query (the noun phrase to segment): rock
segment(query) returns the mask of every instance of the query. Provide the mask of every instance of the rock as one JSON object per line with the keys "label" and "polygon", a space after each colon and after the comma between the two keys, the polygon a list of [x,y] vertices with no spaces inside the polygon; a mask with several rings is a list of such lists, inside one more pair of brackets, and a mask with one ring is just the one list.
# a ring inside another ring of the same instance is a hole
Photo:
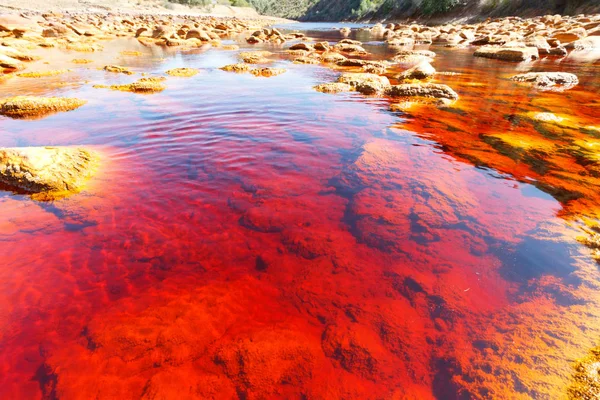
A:
{"label": "rock", "polygon": [[259,69],[254,69],[250,71],[254,76],[261,77],[271,77],[275,76],[280,75],[286,72],[286,70],[285,69],[275,68],[257,68]]}
{"label": "rock", "polygon": [[339,66],[348,67],[360,67],[363,71],[379,75],[383,75],[386,71],[389,65],[386,61],[378,61],[355,59],[344,59],[335,63]]}
{"label": "rock", "polygon": [[[600,348],[593,348],[587,356],[576,361],[572,378],[571,384],[568,389],[568,400],[591,399],[595,399],[600,398]],[[592,248],[597,246],[596,243]]]}
{"label": "rock", "polygon": [[459,97],[455,91],[448,86],[443,84],[421,83],[417,84],[404,84],[391,86],[386,90],[385,94],[391,97],[410,97],[417,96],[421,97],[442,98],[453,100],[457,100]]}
{"label": "rock", "polygon": [[346,83],[336,82],[332,82],[334,83],[327,83],[318,85],[314,87],[315,90],[324,93],[333,93],[348,92],[352,91],[352,86]]}
{"label": "rock", "polygon": [[131,71],[128,68],[115,65],[108,65],[104,67],[103,66],[103,70],[107,72],[118,73],[120,73],[128,75],[132,75],[135,73]]}
{"label": "rock", "polygon": [[74,98],[44,97],[26,96],[17,96],[6,99],[0,101],[0,114],[11,118],[20,119],[40,118],[54,113],[74,110],[84,105],[87,101]]}
{"label": "rock", "polygon": [[476,57],[480,57],[517,62],[539,59],[539,53],[537,48],[533,47],[514,48],[490,46],[484,46],[484,47],[477,49],[474,54]]}
{"label": "rock", "polygon": [[86,64],[93,63],[93,61],[88,59],[74,59],[70,61],[75,64]]}
{"label": "rock", "polygon": [[430,78],[434,76],[436,72],[435,68],[425,61],[424,61],[419,64],[403,72],[395,78],[401,81],[406,80],[415,79],[422,80]]}
{"label": "rock", "polygon": [[583,32],[573,30],[575,31],[563,32],[557,33],[552,36],[552,39],[558,40],[562,43],[570,43],[585,37],[585,30],[583,30]]}
{"label": "rock", "polygon": [[330,46],[328,42],[319,42],[314,45],[314,49],[318,51],[328,51],[330,48]]}
{"label": "rock", "polygon": [[17,76],[25,78],[39,78],[44,77],[55,76],[63,74],[68,72],[71,70],[65,69],[61,70],[53,70],[34,72],[21,73],[17,74]]}
{"label": "rock", "polygon": [[314,51],[315,49],[313,45],[306,43],[299,43],[290,47],[289,50],[302,50],[310,52]]}
{"label": "rock", "polygon": [[338,80],[339,83],[344,83],[349,85],[359,92],[367,95],[380,93],[386,90],[391,85],[387,77],[368,73],[344,73]]}
{"label": "rock", "polygon": [[153,29],[151,37],[156,39],[161,38],[168,38],[172,36],[173,34],[172,30],[167,26],[163,25],[159,25],[161,26],[157,26]]}
{"label": "rock", "polygon": [[22,35],[26,32],[33,31],[41,29],[40,28],[35,21],[16,15],[9,14],[0,15],[0,31],[5,32],[11,32],[18,37]]}
{"label": "rock", "polygon": [[210,41],[211,37],[204,31],[196,29],[190,29],[187,33],[185,37],[186,40],[194,38],[199,39],[203,41]]}
{"label": "rock", "polygon": [[225,66],[220,68],[221,70],[231,72],[242,73],[249,72],[251,67],[247,64],[241,63],[237,63],[239,64],[235,64],[227,65]]}
{"label": "rock", "polygon": [[95,52],[101,49],[96,45],[89,43],[81,43],[77,42],[79,43],[71,43],[66,46],[66,49],[69,50],[79,52]]}
{"label": "rock", "polygon": [[167,75],[179,77],[191,77],[196,75],[200,72],[199,71],[198,69],[190,68],[175,68],[177,69],[172,69],[165,72]]}
{"label": "rock", "polygon": [[152,77],[150,78],[143,78],[135,82],[129,84],[119,85],[95,85],[94,88],[107,88],[113,90],[130,92],[139,93],[154,93],[163,91],[166,87],[162,82],[165,78]]}
{"label": "rock", "polygon": [[569,43],[567,47],[571,48],[577,51],[591,50],[596,49],[600,49],[600,36],[592,36],[574,41]]}
{"label": "rock", "polygon": [[414,46],[416,40],[411,37],[402,37],[400,38],[394,38],[390,40],[387,41],[388,46],[393,47],[407,47]]}
{"label": "rock", "polygon": [[21,70],[25,68],[25,65],[18,60],[0,53],[0,68],[4,69],[13,70]]}
{"label": "rock", "polygon": [[250,64],[262,64],[271,62],[271,60],[265,58],[273,54],[268,51],[257,51],[255,52],[243,52],[239,54],[239,58],[244,62]]}
{"label": "rock", "polygon": [[339,43],[333,47],[337,50],[337,51],[354,54],[359,55],[363,55],[368,54],[366,50],[361,46],[360,45],[352,44]]}
{"label": "rock", "polygon": [[330,51],[328,51],[321,54],[321,59],[323,62],[332,63],[336,63],[347,59],[346,57],[338,53]]}
{"label": "rock", "polygon": [[568,90],[576,86],[579,82],[579,81],[576,75],[570,73],[556,72],[534,72],[530,73],[516,75],[511,78],[513,81],[530,83],[536,88],[540,90],[544,90],[561,91]]}
{"label": "rock", "polygon": [[147,34],[149,32],[148,28],[144,27],[140,27],[142,28],[137,29],[135,33],[135,37],[137,38],[142,36],[143,34]]}
{"label": "rock", "polygon": [[408,56],[412,55],[425,57],[428,58],[433,59],[436,57],[436,53],[432,51],[428,50],[399,50],[401,51],[397,51],[396,56]]}
{"label": "rock", "polygon": [[98,158],[94,152],[82,148],[64,147],[24,147],[20,148],[0,148],[0,182],[12,188],[32,194],[36,194],[38,200],[49,200],[67,195],[81,190],[88,178],[93,174]]}
{"label": "rock", "polygon": [[423,62],[433,62],[432,58],[423,55],[415,54],[400,54],[395,56],[392,60],[395,63],[400,64],[404,66],[414,66],[419,64]]}
{"label": "rock", "polygon": [[13,58],[17,60],[27,62],[36,61],[40,59],[40,57],[34,55],[28,54],[13,48],[4,46],[0,46],[0,53],[8,57]]}
{"label": "rock", "polygon": [[298,57],[293,60],[294,63],[297,64],[319,64],[320,62],[318,58],[316,58],[308,56],[303,56],[305,57]]}
{"label": "rock", "polygon": [[344,36],[346,36],[350,35],[351,31],[351,29],[347,27],[345,27],[340,29],[340,33]]}

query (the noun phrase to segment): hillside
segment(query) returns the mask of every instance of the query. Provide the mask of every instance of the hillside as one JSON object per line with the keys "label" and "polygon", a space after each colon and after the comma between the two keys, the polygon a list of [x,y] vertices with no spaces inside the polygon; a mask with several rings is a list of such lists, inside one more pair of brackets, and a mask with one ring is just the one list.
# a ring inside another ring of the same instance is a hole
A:
{"label": "hillside", "polygon": [[351,21],[386,20],[413,18],[425,18],[446,19],[468,17],[479,17],[509,15],[520,15],[527,16],[543,14],[574,14],[586,12],[600,12],[600,0],[248,0],[260,13],[264,14],[309,21],[336,21],[347,20]]}

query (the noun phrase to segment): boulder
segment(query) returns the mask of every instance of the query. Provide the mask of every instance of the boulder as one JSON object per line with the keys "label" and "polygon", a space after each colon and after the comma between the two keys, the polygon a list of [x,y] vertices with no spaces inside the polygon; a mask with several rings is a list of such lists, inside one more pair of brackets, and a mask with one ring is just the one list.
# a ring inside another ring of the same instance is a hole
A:
{"label": "boulder", "polygon": [[455,91],[448,86],[443,84],[421,83],[417,84],[405,84],[390,86],[385,92],[385,94],[391,97],[412,97],[416,96],[418,97],[443,98],[451,100],[457,100],[459,97]]}
{"label": "boulder", "polygon": [[327,83],[318,85],[314,87],[314,89],[320,92],[325,93],[333,93],[348,92],[352,91],[352,86],[346,83],[336,82],[332,82],[334,83]]}
{"label": "boulder", "polygon": [[579,82],[578,78],[575,74],[560,72],[533,72],[529,73],[516,75],[511,78],[513,81],[529,83],[539,90],[544,90],[561,91],[568,90],[576,86]]}
{"label": "boulder", "polygon": [[0,100],[0,114],[11,118],[20,119],[27,119],[40,118],[54,113],[74,110],[84,105],[87,101],[74,98],[44,97],[28,96],[18,96]]}
{"label": "boulder", "polygon": [[149,78],[142,78],[135,82],[129,84],[117,85],[95,85],[94,88],[105,88],[113,90],[129,92],[138,93],[147,93],[145,94],[160,92],[167,88],[162,82],[166,79],[162,77],[151,77]]}
{"label": "boulder", "polygon": [[21,70],[25,68],[24,64],[18,60],[0,53],[0,68],[4,69],[13,70]]}
{"label": "boulder", "polygon": [[600,49],[600,36],[590,36],[585,38],[574,41],[568,44],[567,47],[573,49],[577,51],[591,50]]}
{"label": "boulder", "polygon": [[310,52],[314,51],[315,49],[313,45],[306,43],[299,43],[290,47],[289,50],[302,50]]}
{"label": "boulder", "polygon": [[131,71],[128,68],[115,65],[107,65],[103,67],[103,70],[107,72],[118,73],[126,74],[127,75],[131,75],[135,73]]}
{"label": "boulder", "polygon": [[271,77],[275,76],[280,75],[286,72],[286,70],[285,69],[275,68],[258,68],[250,71],[254,76],[261,77]]}
{"label": "boulder", "polygon": [[19,148],[0,148],[0,182],[9,187],[27,193],[38,195],[37,200],[48,200],[63,196],[81,190],[85,183],[93,173],[97,163],[98,157],[96,153],[82,148],[66,147],[23,147]]}
{"label": "boulder", "polygon": [[0,31],[7,32],[13,32],[16,36],[20,36],[27,32],[32,31],[36,31],[41,29],[37,23],[33,20],[16,15],[9,14],[0,15]]}
{"label": "boulder", "polygon": [[243,73],[251,71],[250,70],[250,66],[247,64],[243,63],[239,63],[237,64],[231,64],[220,68],[221,70],[229,72]]}
{"label": "boulder", "polygon": [[428,61],[423,61],[417,65],[403,72],[395,78],[401,81],[415,79],[422,80],[427,79],[433,77],[436,73],[435,69]]}
{"label": "boulder", "polygon": [[187,33],[185,37],[185,39],[193,39],[193,38],[202,40],[203,41],[210,41],[211,37],[204,31],[196,29],[190,29]]}
{"label": "boulder", "polygon": [[489,46],[485,46],[476,50],[474,56],[516,62],[534,60],[539,58],[539,53],[537,48],[533,47],[521,47],[517,48]]}
{"label": "boulder", "polygon": [[199,72],[199,70],[194,68],[174,68],[176,69],[171,69],[165,72],[167,75],[179,77],[191,77],[197,75]]}
{"label": "boulder", "polygon": [[370,95],[384,92],[391,85],[387,77],[369,73],[344,73],[338,80],[338,82],[348,84],[360,93]]}

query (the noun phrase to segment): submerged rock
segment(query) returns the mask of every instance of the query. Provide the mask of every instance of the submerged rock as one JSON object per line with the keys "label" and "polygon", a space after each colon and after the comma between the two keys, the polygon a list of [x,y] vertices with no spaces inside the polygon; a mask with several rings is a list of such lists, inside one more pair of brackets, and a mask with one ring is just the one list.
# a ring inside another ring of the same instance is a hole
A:
{"label": "submerged rock", "polygon": [[332,83],[327,83],[318,85],[314,87],[314,89],[320,92],[325,93],[333,93],[348,92],[352,91],[352,86],[346,83],[338,82],[334,82]]}
{"label": "submerged rock", "polygon": [[417,84],[404,84],[391,86],[386,90],[385,94],[392,97],[411,97],[416,96],[420,97],[443,98],[452,100],[456,100],[460,97],[453,89],[448,86],[443,84],[421,83]]}
{"label": "submerged rock", "polygon": [[62,147],[24,147],[20,148],[0,148],[0,182],[12,188],[35,195],[37,200],[49,200],[79,191],[94,171],[98,158],[96,153],[82,148]]}
{"label": "submerged rock", "polygon": [[539,59],[539,53],[537,48],[533,47],[507,47],[485,46],[476,50],[474,54],[476,57],[480,57],[517,62]]}
{"label": "submerged rock", "polygon": [[62,70],[53,70],[45,71],[31,72],[21,73],[17,74],[17,76],[27,78],[36,78],[54,76],[60,75],[68,72],[71,70],[64,69]]}
{"label": "submerged rock", "polygon": [[50,114],[77,109],[87,102],[81,99],[73,98],[46,97],[26,96],[17,96],[6,99],[0,101],[0,114],[12,118],[28,119],[31,118],[40,118]]}
{"label": "submerged rock", "polygon": [[257,68],[259,69],[254,69],[250,71],[254,76],[261,77],[271,77],[275,76],[280,75],[286,72],[286,70],[285,69],[275,68]]}
{"label": "submerged rock", "polygon": [[152,77],[150,78],[142,78],[135,82],[129,84],[117,85],[95,85],[94,88],[107,88],[113,90],[130,92],[139,93],[154,93],[162,91],[167,88],[162,82],[166,78],[156,77]]}
{"label": "submerged rock", "polygon": [[175,68],[177,69],[172,69],[165,72],[167,74],[171,76],[182,77],[191,77],[196,75],[200,72],[199,71],[198,69],[190,68]]}
{"label": "submerged rock", "polygon": [[231,64],[220,68],[221,70],[229,72],[243,73],[251,71],[250,70],[250,66],[247,64],[243,63],[239,63],[237,64]]}
{"label": "submerged rock", "polygon": [[271,62],[271,60],[267,59],[268,56],[272,55],[272,53],[268,51],[257,51],[253,52],[243,52],[239,54],[239,58],[244,62],[250,64],[262,64]]}
{"label": "submerged rock", "polygon": [[529,73],[516,75],[511,78],[513,81],[520,82],[531,83],[536,88],[542,90],[548,90],[561,91],[568,90],[576,86],[579,82],[578,78],[575,74],[560,72],[533,72]]}
{"label": "submerged rock", "polygon": [[128,68],[115,65],[108,65],[103,68],[104,71],[109,72],[118,73],[122,73],[127,75],[131,75],[135,73],[131,71]]}

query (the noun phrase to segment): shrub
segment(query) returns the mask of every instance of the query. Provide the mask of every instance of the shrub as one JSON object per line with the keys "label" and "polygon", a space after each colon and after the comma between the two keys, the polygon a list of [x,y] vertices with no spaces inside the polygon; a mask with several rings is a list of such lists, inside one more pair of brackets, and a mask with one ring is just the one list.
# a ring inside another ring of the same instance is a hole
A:
{"label": "shrub", "polygon": [[421,4],[421,8],[424,14],[430,15],[435,14],[447,12],[453,9],[459,4],[459,0],[424,0]]}

